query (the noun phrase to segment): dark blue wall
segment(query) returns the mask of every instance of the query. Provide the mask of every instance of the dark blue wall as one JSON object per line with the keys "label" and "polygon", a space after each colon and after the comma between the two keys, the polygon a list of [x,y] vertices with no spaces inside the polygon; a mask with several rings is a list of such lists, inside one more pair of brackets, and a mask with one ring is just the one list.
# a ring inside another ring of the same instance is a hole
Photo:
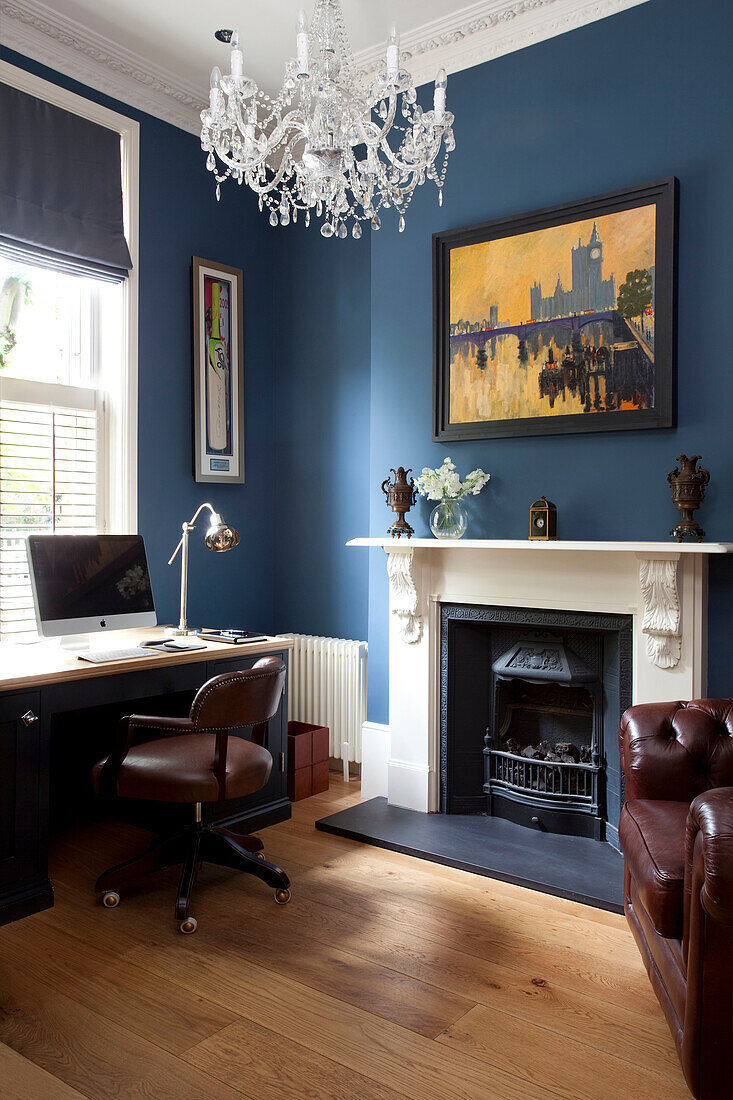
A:
{"label": "dark blue wall", "polygon": [[[255,198],[244,189],[222,188],[222,201],[217,205],[197,137],[119,103],[2,47],[2,59],[140,121],[139,390],[139,530],[145,537],[160,623],[177,621],[180,565],[165,565],[180,535],[180,527],[202,501],[210,500],[243,535],[239,548],[225,555],[214,555],[204,549],[202,527],[191,537],[189,621],[214,625],[244,625],[267,630],[273,629],[273,563],[270,542],[274,512],[272,485],[273,439],[272,280],[262,276],[271,230],[257,210]],[[193,255],[244,268],[246,486],[197,485],[192,478],[191,295],[191,259]]]}
{"label": "dark blue wall", "polygon": [[370,253],[368,237],[358,241],[324,240],[316,230],[302,227],[272,230],[276,242],[271,258],[275,280],[278,322],[276,338],[276,469],[277,501],[275,535],[275,623],[278,630],[362,639],[366,637],[368,564],[365,553],[344,548],[347,540],[369,528]]}
{"label": "dark blue wall", "polygon": [[[700,516],[711,540],[733,540],[730,506],[733,468],[726,335],[715,323],[730,315],[733,208],[728,200],[733,158],[726,113],[733,90],[729,61],[733,16],[727,0],[653,0],[634,9],[451,77],[448,92],[459,144],[450,162],[442,209],[430,184],[417,193],[400,236],[390,216],[361,242],[324,241],[311,229],[271,230],[247,191],[225,187],[217,207],[196,139],[2,51],[3,56],[141,120],[140,525],[149,546],[158,603],[165,618],[175,617],[177,573],[164,566],[182,520],[208,495],[243,532],[237,551],[214,559],[197,544],[192,552],[192,617],[273,628],[370,639],[370,719],[387,722],[387,591],[384,553],[344,548],[352,535],[383,535],[390,520],[379,486],[391,465],[437,465],[449,453],[463,472],[479,464],[493,475],[487,490],[469,503],[472,535],[525,538],[530,501],[543,492],[558,504],[564,538],[664,539],[674,519],[665,477],[679,451],[701,452],[714,478]],[[438,445],[431,442],[432,360],[431,235],[436,232],[668,177],[680,178],[679,397],[677,429]],[[201,492],[190,476],[190,256],[195,253],[245,268],[247,485]],[[726,560],[711,564],[710,692],[733,693],[733,662],[726,635],[733,610],[733,570]],[[427,533],[428,506],[423,500],[410,516],[419,534]]]}
{"label": "dark blue wall", "polygon": [[[733,18],[728,0],[652,0],[634,9],[450,77],[447,103],[456,116],[457,149],[451,158],[442,209],[428,184],[415,197],[402,236],[386,216],[382,231],[371,235],[371,534],[382,534],[387,516],[379,485],[390,465],[435,466],[449,453],[463,473],[480,464],[493,478],[481,496],[470,501],[470,533],[477,537],[525,538],[529,503],[543,493],[558,504],[561,537],[571,539],[665,539],[675,516],[665,478],[680,451],[701,453],[713,479],[700,517],[711,540],[732,540],[733,443],[730,428],[731,400],[727,326],[733,289],[733,205],[730,200],[733,159],[729,120],[733,91],[733,71],[729,63]],[[678,428],[670,430],[439,444],[431,443],[432,360],[431,237],[433,233],[660,179],[673,174],[680,179],[679,342]],[[733,694],[733,655],[727,638],[733,602],[733,573],[728,563],[715,563],[711,571],[710,692]],[[369,711],[372,721],[387,721],[386,673],[387,591],[382,552],[371,557],[369,630],[370,658]],[[427,534],[428,504],[422,501],[413,524],[420,534]]]}

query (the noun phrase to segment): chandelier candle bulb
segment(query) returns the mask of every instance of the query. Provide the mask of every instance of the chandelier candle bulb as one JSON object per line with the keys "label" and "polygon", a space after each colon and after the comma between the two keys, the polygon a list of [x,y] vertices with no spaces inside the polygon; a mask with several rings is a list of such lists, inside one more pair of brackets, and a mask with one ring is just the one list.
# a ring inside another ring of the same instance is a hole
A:
{"label": "chandelier candle bulb", "polygon": [[434,111],[436,120],[442,120],[445,114],[446,100],[447,78],[445,69],[441,68],[436,76],[434,95]]}
{"label": "chandelier candle bulb", "polygon": [[212,112],[217,110],[219,104],[221,72],[217,65],[211,70],[210,83],[210,109]]}
{"label": "chandelier candle bulb", "polygon": [[232,34],[231,43],[230,63],[231,77],[236,80],[241,79],[243,72],[243,53],[239,46],[239,39],[238,32],[236,31]]}
{"label": "chandelier candle bulb", "polygon": [[296,44],[298,68],[298,76],[309,76],[309,45],[308,22],[305,11],[301,8],[296,25]]}
{"label": "chandelier candle bulb", "polygon": [[400,58],[399,35],[394,24],[390,30],[387,46],[387,53],[386,60],[388,77],[394,80],[398,77],[400,65]]}

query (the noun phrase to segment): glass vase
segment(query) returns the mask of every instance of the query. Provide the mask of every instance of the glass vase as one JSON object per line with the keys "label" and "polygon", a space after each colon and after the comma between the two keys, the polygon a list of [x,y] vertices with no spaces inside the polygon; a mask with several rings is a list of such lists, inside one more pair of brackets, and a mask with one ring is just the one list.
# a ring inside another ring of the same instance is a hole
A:
{"label": "glass vase", "polygon": [[467,513],[460,501],[456,499],[444,499],[432,511],[430,518],[430,529],[435,537],[441,539],[460,539],[467,529]]}

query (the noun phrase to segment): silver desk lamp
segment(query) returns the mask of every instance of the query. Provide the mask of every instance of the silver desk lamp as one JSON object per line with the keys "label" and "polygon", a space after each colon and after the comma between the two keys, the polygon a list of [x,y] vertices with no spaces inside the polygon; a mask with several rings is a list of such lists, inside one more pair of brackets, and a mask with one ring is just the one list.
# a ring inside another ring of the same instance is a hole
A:
{"label": "silver desk lamp", "polygon": [[237,546],[240,541],[240,535],[236,530],[223,522],[221,515],[214,510],[211,504],[203,503],[198,508],[190,521],[182,523],[182,536],[167,565],[172,565],[180,549],[181,553],[181,574],[180,619],[178,627],[174,631],[175,635],[186,635],[195,633],[194,629],[187,626],[186,612],[187,602],[188,545],[190,532],[195,529],[195,521],[203,509],[208,509],[210,513],[210,524],[204,540],[208,549],[214,552],[224,552]]}

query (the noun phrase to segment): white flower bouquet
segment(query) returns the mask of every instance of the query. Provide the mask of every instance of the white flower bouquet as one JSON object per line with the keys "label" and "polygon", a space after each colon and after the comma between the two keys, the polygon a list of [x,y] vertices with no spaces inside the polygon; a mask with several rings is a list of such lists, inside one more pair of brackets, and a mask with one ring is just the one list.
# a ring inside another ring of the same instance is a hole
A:
{"label": "white flower bouquet", "polygon": [[428,499],[441,502],[433,510],[430,520],[431,529],[436,537],[449,538],[460,538],[466,530],[467,519],[465,511],[459,502],[468,495],[478,495],[490,479],[490,475],[478,468],[470,472],[462,482],[450,457],[446,457],[438,469],[423,468],[421,475],[416,480],[417,491]]}

